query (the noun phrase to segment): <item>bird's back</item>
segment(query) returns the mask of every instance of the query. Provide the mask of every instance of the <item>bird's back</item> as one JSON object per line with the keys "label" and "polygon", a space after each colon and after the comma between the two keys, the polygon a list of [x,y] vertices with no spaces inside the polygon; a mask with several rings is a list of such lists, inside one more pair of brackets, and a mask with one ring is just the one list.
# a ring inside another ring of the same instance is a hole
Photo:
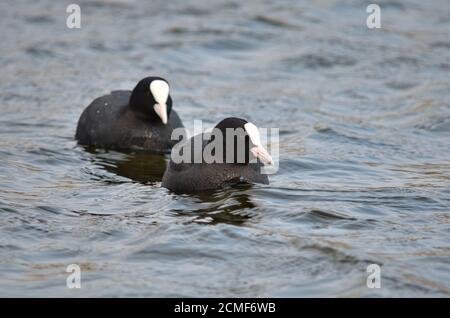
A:
{"label": "bird's back", "polygon": [[123,116],[127,109],[129,98],[132,92],[128,91],[114,91],[109,94],[96,98],[83,112],[79,119],[75,137],[80,145],[104,146],[112,144],[115,139],[115,127],[117,126],[119,119]]}
{"label": "bird's back", "polygon": [[[207,142],[203,138],[203,134],[192,137],[186,145],[191,147],[191,161],[188,163],[185,162],[175,163],[172,158],[167,166],[162,182],[162,186],[167,188],[175,192],[193,192],[220,188],[227,184],[237,182],[244,182],[269,184],[267,175],[261,173],[261,167],[263,166],[260,162],[247,164],[219,163],[208,163],[202,162],[201,158]],[[195,144],[202,145],[197,150]],[[199,163],[194,162],[195,157]],[[178,151],[176,148],[172,151]]]}
{"label": "bird's back", "polygon": [[79,144],[110,149],[132,149],[149,151],[157,153],[167,153],[176,142],[171,140],[172,130],[183,126],[177,113],[173,109],[170,114],[168,123],[165,125],[161,123],[152,123],[143,118],[129,108],[129,99],[132,91],[114,91],[109,94],[95,99],[83,112],[78,123],[76,138]]}

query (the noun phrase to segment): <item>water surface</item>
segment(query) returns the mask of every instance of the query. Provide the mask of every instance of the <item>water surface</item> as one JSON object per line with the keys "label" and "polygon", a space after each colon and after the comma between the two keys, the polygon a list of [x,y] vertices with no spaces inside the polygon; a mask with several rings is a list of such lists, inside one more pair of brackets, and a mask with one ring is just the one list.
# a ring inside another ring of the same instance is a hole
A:
{"label": "water surface", "polygon": [[[82,13],[82,29],[66,28],[66,2],[48,1],[2,1],[0,5],[1,44],[0,51],[0,296],[192,296],[359,297],[382,296],[450,296],[450,6],[448,1],[378,1],[382,8],[382,29],[370,30],[365,26],[367,1],[213,1],[205,7],[202,1],[79,1]],[[170,81],[175,108],[190,129],[197,118],[212,126],[227,116],[244,117],[262,127],[280,127],[280,172],[270,177],[271,185],[239,186],[196,195],[176,195],[159,186],[167,158],[137,153],[109,152],[79,148],[73,138],[79,114],[96,97],[115,89],[131,89],[139,79],[149,75],[161,75]],[[78,263],[82,270],[82,289],[66,289],[66,265]],[[374,263],[381,265],[382,289],[366,288],[367,266]]]}

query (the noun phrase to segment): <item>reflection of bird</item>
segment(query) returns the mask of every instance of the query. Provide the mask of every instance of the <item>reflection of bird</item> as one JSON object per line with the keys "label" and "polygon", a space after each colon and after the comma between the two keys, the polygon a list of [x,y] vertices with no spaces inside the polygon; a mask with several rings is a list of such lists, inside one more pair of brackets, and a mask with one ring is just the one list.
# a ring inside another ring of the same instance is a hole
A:
{"label": "reflection of bird", "polygon": [[104,165],[105,169],[116,174],[138,182],[146,183],[151,182],[159,182],[163,175],[165,168],[165,163],[164,156],[155,154],[139,153],[128,156],[125,160],[116,161],[108,165]]}
{"label": "reflection of bird", "polygon": [[[268,176],[261,173],[262,162],[272,164],[272,159],[268,153],[261,145],[258,128],[245,120],[237,118],[227,118],[218,123],[214,130],[219,134],[213,134],[210,138],[205,138],[204,134],[195,135],[180,147],[182,152],[190,152],[189,162],[183,161],[176,163],[174,159],[179,151],[179,147],[174,147],[170,162],[163,177],[162,186],[176,192],[192,192],[220,188],[229,183],[235,183],[236,181],[262,183],[268,184]],[[216,161],[210,161],[205,158],[206,149],[214,149],[214,154]],[[228,128],[235,132],[240,129],[242,133],[231,136],[227,132]],[[250,154],[257,158],[257,162],[251,162]],[[216,139],[220,135],[222,144]],[[217,147],[210,147],[214,143]],[[233,148],[228,146],[233,144]]]}
{"label": "reflection of bird", "polygon": [[91,147],[85,147],[84,149],[93,155],[92,160],[95,165],[100,166],[106,171],[141,183],[149,183],[160,182],[162,178],[166,165],[165,157],[161,155],[147,152],[129,152],[131,153],[113,151],[103,152],[99,152],[95,149]]}
{"label": "reflection of bird", "polygon": [[[225,223],[236,225],[240,225],[251,219],[254,214],[251,210],[257,206],[251,199],[251,197],[247,191],[251,186],[247,183],[240,183],[232,188],[228,187],[224,189],[199,192],[188,197],[195,199],[198,201],[193,203],[193,210],[189,209],[189,207],[185,207],[181,210],[174,210],[177,215],[193,217],[192,222],[198,222],[210,224]],[[202,203],[201,207],[208,203],[207,207],[198,208],[198,203]]]}
{"label": "reflection of bird", "polygon": [[132,91],[114,91],[107,95],[102,96],[94,100],[83,112],[79,120],[75,137],[79,144],[110,149],[136,149],[160,153],[170,152],[171,147],[177,142],[171,140],[171,135],[174,128],[184,127],[177,113],[172,108],[172,100],[169,94],[169,86],[166,80],[159,77],[148,77],[141,80]]}

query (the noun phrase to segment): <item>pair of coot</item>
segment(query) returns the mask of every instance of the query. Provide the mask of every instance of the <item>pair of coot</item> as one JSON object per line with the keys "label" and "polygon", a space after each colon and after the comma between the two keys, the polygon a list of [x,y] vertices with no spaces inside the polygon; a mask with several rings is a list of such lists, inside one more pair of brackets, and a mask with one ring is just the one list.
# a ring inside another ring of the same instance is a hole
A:
{"label": "pair of coot", "polygon": [[[170,96],[168,82],[160,77],[147,77],[138,82],[132,91],[123,90],[115,91],[94,100],[83,112],[79,120],[75,137],[80,145],[92,146],[101,148],[123,150],[127,149],[148,151],[161,154],[169,152],[177,144],[178,140],[172,140],[172,133],[175,129],[184,127],[176,111],[172,109],[172,100]],[[231,117],[223,120],[212,130],[222,135],[222,140],[217,139],[218,134],[201,134],[193,137],[173,149],[171,159],[167,167],[162,180],[162,186],[177,192],[190,192],[220,188],[228,184],[236,182],[252,182],[268,184],[268,176],[261,173],[262,163],[271,164],[273,160],[261,144],[258,129],[255,125],[243,119]],[[184,161],[174,160],[175,156],[186,154],[188,150],[191,160]],[[242,130],[242,134],[231,135],[227,134],[227,129]],[[204,159],[204,150],[211,149],[209,155],[213,160]],[[216,152],[217,143],[223,143],[222,153]],[[227,145],[232,137],[234,148],[227,151]],[[256,161],[252,160],[251,156],[256,157]]]}

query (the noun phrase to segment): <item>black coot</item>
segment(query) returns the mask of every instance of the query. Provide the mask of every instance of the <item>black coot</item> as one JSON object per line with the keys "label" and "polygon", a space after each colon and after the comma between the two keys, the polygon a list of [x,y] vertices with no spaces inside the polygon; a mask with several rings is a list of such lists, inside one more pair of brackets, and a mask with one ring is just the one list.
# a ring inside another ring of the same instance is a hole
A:
{"label": "black coot", "polygon": [[239,118],[226,118],[214,128],[210,136],[204,133],[193,137],[183,144],[175,146],[172,150],[171,158],[163,177],[162,186],[176,192],[191,192],[221,188],[226,185],[238,182],[258,183],[269,184],[268,175],[260,173],[263,163],[272,164],[272,158],[261,144],[258,128],[253,124]]}
{"label": "black coot", "polygon": [[167,153],[176,142],[171,140],[172,129],[184,127],[177,113],[172,108],[172,100],[169,94],[169,86],[167,81],[159,77],[148,77],[141,80],[132,91],[113,91],[109,94],[95,99],[83,112],[79,120],[75,137],[80,145],[84,145],[110,149],[126,149],[143,150],[158,153]]}

